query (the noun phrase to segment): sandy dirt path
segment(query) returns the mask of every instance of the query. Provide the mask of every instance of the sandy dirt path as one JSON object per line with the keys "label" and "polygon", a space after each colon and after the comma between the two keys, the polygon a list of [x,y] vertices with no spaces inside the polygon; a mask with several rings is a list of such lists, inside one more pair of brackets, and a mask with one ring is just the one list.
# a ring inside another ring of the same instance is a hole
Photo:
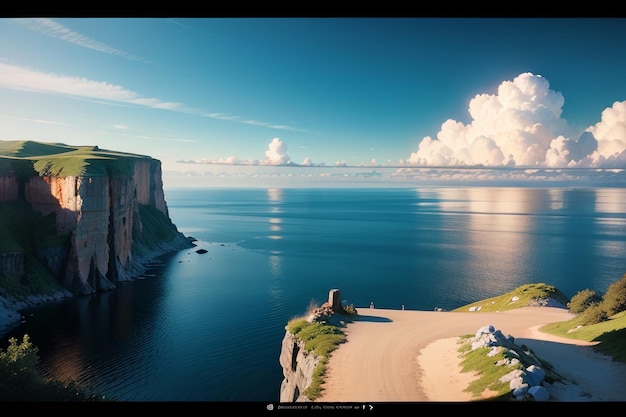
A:
{"label": "sandy dirt path", "polygon": [[468,401],[473,398],[464,390],[476,376],[461,372],[458,348],[459,335],[474,334],[481,326],[492,325],[504,334],[514,336],[516,345],[525,344],[542,358],[552,364],[558,372],[573,384],[557,384],[549,390],[554,401],[626,401],[626,395],[621,387],[626,386],[626,367],[594,352],[589,343],[544,334],[536,330],[543,324],[568,320],[573,317],[566,309],[551,307],[526,307],[504,312],[485,313],[467,312],[438,312],[360,308],[358,316],[345,326],[346,342],[333,352],[328,363],[321,396],[316,402],[393,402]]}

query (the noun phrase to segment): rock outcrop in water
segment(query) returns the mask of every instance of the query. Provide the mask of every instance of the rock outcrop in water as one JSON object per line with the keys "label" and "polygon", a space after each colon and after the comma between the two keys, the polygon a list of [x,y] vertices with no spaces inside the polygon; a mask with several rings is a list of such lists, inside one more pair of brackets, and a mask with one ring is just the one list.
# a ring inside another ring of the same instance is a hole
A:
{"label": "rock outcrop in water", "polygon": [[[164,195],[160,161],[147,156],[101,150],[96,147],[72,147],[61,144],[49,144],[34,142],[0,142],[0,207],[28,207],[41,219],[53,219],[55,229],[49,233],[39,230],[30,231],[33,236],[44,236],[45,239],[32,238],[27,241],[21,231],[13,230],[10,218],[0,224],[0,229],[10,242],[0,242],[0,271],[4,277],[24,284],[30,274],[38,274],[42,267],[56,277],[63,288],[73,295],[85,295],[114,289],[118,282],[131,280],[145,272],[146,263],[163,254],[193,246],[192,240],[180,233],[170,219]],[[0,296],[11,297],[10,291],[0,288]]]}

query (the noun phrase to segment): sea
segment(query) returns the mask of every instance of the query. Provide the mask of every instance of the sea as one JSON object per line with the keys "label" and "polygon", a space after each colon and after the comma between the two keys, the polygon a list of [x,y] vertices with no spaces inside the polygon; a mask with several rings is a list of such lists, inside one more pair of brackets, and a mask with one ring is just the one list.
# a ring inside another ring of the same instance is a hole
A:
{"label": "sea", "polygon": [[601,293],[626,274],[626,188],[428,186],[384,188],[165,188],[170,218],[181,232],[196,239],[196,247],[165,255],[152,264],[146,274],[129,283],[120,283],[115,291],[44,305],[24,312],[24,322],[1,341],[6,348],[8,338],[28,334],[39,351],[41,371],[44,375],[90,387],[110,399],[125,402],[278,402],[283,376],[279,358],[286,323],[327,300],[331,290],[339,289],[342,301],[355,307],[418,310],[450,310],[472,302],[506,293],[525,283],[551,284],[569,297],[586,288]]}

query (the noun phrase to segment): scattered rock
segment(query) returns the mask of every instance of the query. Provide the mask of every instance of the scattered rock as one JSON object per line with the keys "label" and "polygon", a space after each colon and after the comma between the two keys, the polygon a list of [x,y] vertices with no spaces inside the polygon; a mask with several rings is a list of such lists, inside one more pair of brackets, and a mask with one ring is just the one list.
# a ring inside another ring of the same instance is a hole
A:
{"label": "scattered rock", "polygon": [[550,395],[548,391],[547,391],[545,387],[539,385],[535,385],[528,389],[528,394],[536,401],[548,401],[550,397]]}
{"label": "scattered rock", "polygon": [[546,372],[538,364],[538,359],[524,348],[516,345],[512,336],[505,337],[500,330],[496,330],[492,325],[480,327],[471,341],[472,350],[480,348],[491,347],[486,356],[493,356],[497,353],[502,352],[505,359],[497,361],[495,366],[508,366],[516,368],[499,379],[504,383],[509,382],[512,397],[518,400],[546,401],[550,398],[550,394],[542,385],[545,379]]}

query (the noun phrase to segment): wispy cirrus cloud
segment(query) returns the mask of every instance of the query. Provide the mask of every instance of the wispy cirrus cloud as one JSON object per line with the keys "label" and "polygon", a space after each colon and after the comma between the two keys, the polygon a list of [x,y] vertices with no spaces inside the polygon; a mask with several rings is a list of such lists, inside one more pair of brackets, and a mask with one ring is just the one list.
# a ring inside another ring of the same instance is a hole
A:
{"label": "wispy cirrus cloud", "polygon": [[153,108],[170,110],[174,110],[182,107],[181,103],[163,101],[158,99],[141,97],[138,93],[110,83],[95,81],[80,77],[74,77],[50,73],[44,73],[21,67],[8,64],[0,63],[0,88],[51,94],[59,94],[111,102],[124,103]]}
{"label": "wispy cirrus cloud", "polygon": [[236,119],[235,121],[245,124],[263,127],[266,127],[279,130],[298,131],[303,132],[306,130],[297,129],[297,128],[285,125],[278,125],[260,121],[254,120],[240,120]]}
{"label": "wispy cirrus cloud", "polygon": [[6,115],[0,115],[0,118],[10,119],[17,120],[34,123],[41,124],[49,125],[62,126],[70,126],[70,124],[62,122],[55,121],[42,119],[33,119],[21,117],[17,117]]}
{"label": "wispy cirrus cloud", "polygon": [[239,116],[217,112],[210,113],[188,108],[181,103],[161,100],[156,98],[142,97],[139,93],[111,83],[91,80],[83,77],[70,76],[59,74],[42,72],[23,67],[0,62],[0,88],[50,94],[57,94],[88,99],[109,104],[126,104],[158,109],[174,111],[204,117],[280,130],[300,131],[299,129],[285,125],[279,125],[253,120],[245,119]]}
{"label": "wispy cirrus cloud", "polygon": [[103,53],[112,55],[131,60],[146,63],[151,63],[147,59],[137,56],[125,51],[115,48],[76,32],[58,22],[48,18],[19,18],[14,20],[30,29],[47,36],[55,38],[83,47]]}
{"label": "wispy cirrus cloud", "polygon": [[[0,86],[15,89],[49,93],[56,93],[108,101],[109,103],[120,102],[160,109],[173,110],[215,119],[279,130],[294,131],[305,131],[288,125],[274,124],[256,120],[245,119],[239,116],[217,112],[207,113],[184,108],[180,103],[162,101],[155,98],[145,98],[134,92],[115,85],[104,82],[91,81],[84,78],[59,76],[60,75],[39,73],[21,68],[13,67],[12,73],[21,72],[20,77],[6,83],[8,74],[0,74]],[[26,27],[47,36],[100,52],[140,62],[151,63],[146,59],[108,45],[81,34],[52,19],[46,18],[19,18],[13,20]],[[3,68],[0,63],[0,71],[4,71],[7,67]],[[178,22],[172,21],[176,24],[187,27]]]}
{"label": "wispy cirrus cloud", "polygon": [[215,112],[213,113],[202,113],[202,116],[215,119],[229,121],[244,124],[280,130],[306,132],[306,130],[300,129],[292,126],[284,125],[279,125],[261,121],[247,119],[243,119],[239,116],[228,114]]}
{"label": "wispy cirrus cloud", "polygon": [[164,137],[152,136],[132,134],[124,134],[124,136],[129,137],[135,138],[144,139],[163,141],[179,142],[188,143],[196,143],[199,141],[192,139],[188,139],[173,137]]}

